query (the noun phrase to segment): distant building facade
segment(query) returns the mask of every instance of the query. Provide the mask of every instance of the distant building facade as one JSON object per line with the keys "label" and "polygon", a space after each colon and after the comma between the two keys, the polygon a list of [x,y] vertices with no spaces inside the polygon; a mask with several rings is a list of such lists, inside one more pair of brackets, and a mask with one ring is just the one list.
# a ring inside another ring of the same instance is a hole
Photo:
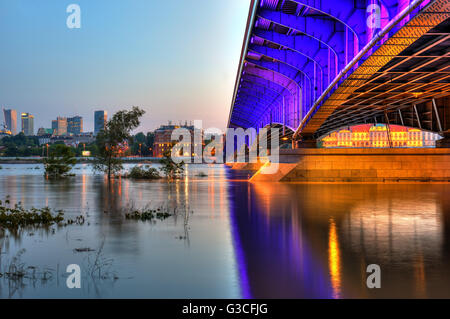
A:
{"label": "distant building facade", "polygon": [[10,132],[11,132],[12,135],[16,135],[17,133],[17,111],[12,109],[4,109],[3,111],[5,120],[6,130]]}
{"label": "distant building facade", "polygon": [[57,119],[52,121],[52,126],[53,134],[57,136],[62,136],[67,135],[68,131],[67,130],[68,125],[67,118],[63,117],[57,117]]}
{"label": "distant building facade", "polygon": [[417,129],[404,127],[396,125],[392,125],[388,126],[383,124],[371,125],[373,124],[363,124],[354,126],[331,133],[322,139],[323,147],[328,148],[337,148],[341,147],[350,148],[361,148],[368,147],[375,148],[398,147],[434,147],[436,140],[441,138],[437,133],[427,132]]}
{"label": "distant building facade", "polygon": [[43,127],[39,128],[37,132],[37,136],[45,136],[49,135],[49,136],[53,135],[53,129],[49,128],[41,128]]}
{"label": "distant building facade", "polygon": [[49,140],[48,144],[53,144],[57,142],[62,142],[67,145],[70,146],[76,147],[80,144],[89,144],[95,141],[95,138],[92,133],[88,134],[83,134],[75,136],[71,136],[67,135],[63,136],[52,136]]}
{"label": "distant building facade", "polygon": [[[155,134],[153,148],[153,157],[163,157],[166,152],[172,150],[172,146],[178,141],[171,141],[172,133],[175,129],[182,128],[186,129],[190,132],[191,136],[192,143],[187,143],[183,145],[185,148],[185,153],[180,155],[187,157],[196,156],[195,150],[197,146],[194,142],[194,135],[197,129],[192,125],[188,125],[186,121],[184,125],[172,125],[170,121],[169,124],[160,126],[154,133]],[[203,148],[203,138],[201,138],[202,144],[202,150]],[[186,149],[190,151],[186,151]],[[199,133],[202,134],[202,132]]]}
{"label": "distant building facade", "polygon": [[107,121],[107,112],[103,110],[98,110],[100,111],[95,111],[94,116],[94,135],[96,135],[102,130],[105,128],[105,125]]}
{"label": "distant building facade", "polygon": [[34,116],[29,113],[21,113],[21,117],[22,131],[26,136],[30,136],[34,135]]}
{"label": "distant building facade", "polygon": [[80,135],[83,131],[83,118],[79,116],[77,116],[73,117],[67,118],[67,133],[70,135]]}

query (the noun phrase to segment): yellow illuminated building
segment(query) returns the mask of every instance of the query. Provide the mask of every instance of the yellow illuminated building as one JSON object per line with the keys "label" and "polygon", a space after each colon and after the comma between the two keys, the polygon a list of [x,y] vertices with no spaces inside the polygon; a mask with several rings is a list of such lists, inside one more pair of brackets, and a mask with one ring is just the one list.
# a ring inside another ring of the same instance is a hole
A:
{"label": "yellow illuminated building", "polygon": [[358,125],[334,132],[331,133],[322,139],[323,147],[328,148],[344,147],[347,148],[358,148],[369,147],[376,148],[399,147],[434,147],[436,142],[440,137],[439,135],[431,132],[426,132],[418,129],[410,128],[394,125],[387,126],[383,124],[371,125],[373,124],[365,124],[361,125]]}

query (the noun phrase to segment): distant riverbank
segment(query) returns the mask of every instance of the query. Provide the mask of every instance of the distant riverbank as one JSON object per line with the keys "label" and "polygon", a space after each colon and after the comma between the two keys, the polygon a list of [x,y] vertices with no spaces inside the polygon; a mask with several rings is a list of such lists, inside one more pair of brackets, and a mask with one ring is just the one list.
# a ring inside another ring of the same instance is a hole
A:
{"label": "distant riverbank", "polygon": [[[24,164],[43,163],[43,157],[0,157],[0,164]],[[126,158],[122,158],[123,162],[128,163],[159,163],[160,158],[148,157],[134,157],[132,158],[128,157]],[[81,157],[77,158],[77,163],[89,163],[93,161],[93,158],[89,157]]]}

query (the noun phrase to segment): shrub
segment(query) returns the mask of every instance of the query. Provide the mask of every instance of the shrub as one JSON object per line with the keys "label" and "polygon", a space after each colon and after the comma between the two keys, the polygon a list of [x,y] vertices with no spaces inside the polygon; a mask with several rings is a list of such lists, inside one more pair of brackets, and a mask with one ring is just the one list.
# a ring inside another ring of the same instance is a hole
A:
{"label": "shrub", "polygon": [[178,163],[174,162],[172,158],[171,157],[171,153],[170,151],[166,151],[164,155],[164,158],[159,162],[163,165],[161,169],[160,169],[165,175],[169,180],[177,179],[182,177],[184,172],[184,162]]}
{"label": "shrub", "polygon": [[143,167],[139,166],[134,166],[128,173],[125,177],[136,179],[160,179],[161,177],[157,169],[153,168],[152,168],[147,165],[147,166]]}
{"label": "shrub", "polygon": [[51,152],[50,156],[44,160],[45,176],[52,178],[59,178],[63,177],[68,176],[72,168],[76,164],[76,160],[74,154],[70,147],[63,145],[55,145],[54,149]]}
{"label": "shrub", "polygon": [[52,210],[47,207],[39,209],[34,207],[28,210],[27,210],[19,203],[11,207],[9,199],[6,199],[4,204],[0,199],[0,227],[8,229],[16,229],[20,227],[29,226],[49,226],[63,221],[63,211],[58,211],[57,214],[53,214]]}

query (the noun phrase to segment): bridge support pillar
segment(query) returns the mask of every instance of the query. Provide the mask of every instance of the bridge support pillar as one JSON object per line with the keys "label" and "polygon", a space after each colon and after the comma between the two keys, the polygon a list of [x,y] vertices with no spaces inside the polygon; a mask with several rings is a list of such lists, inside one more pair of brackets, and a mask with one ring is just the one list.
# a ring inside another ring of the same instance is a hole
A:
{"label": "bridge support pillar", "polygon": [[436,147],[439,148],[450,148],[450,130],[446,130],[448,131],[443,132],[443,138],[439,140],[436,141]]}
{"label": "bridge support pillar", "polygon": [[297,140],[293,140],[293,149],[304,148],[317,148],[317,141],[313,135],[311,134],[312,135],[307,134],[309,135],[301,135],[299,139]]}

